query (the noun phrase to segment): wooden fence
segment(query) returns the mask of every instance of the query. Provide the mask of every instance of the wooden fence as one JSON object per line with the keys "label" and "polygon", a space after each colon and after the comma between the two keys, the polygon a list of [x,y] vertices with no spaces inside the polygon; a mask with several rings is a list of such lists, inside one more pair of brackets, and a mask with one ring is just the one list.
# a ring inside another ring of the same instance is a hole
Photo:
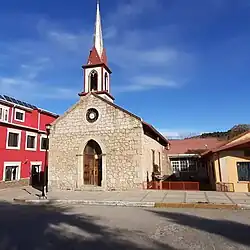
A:
{"label": "wooden fence", "polygon": [[151,181],[149,182],[145,182],[143,186],[144,186],[144,189],[162,190],[199,190],[200,188],[199,182],[182,182],[176,181],[172,182],[168,181]]}

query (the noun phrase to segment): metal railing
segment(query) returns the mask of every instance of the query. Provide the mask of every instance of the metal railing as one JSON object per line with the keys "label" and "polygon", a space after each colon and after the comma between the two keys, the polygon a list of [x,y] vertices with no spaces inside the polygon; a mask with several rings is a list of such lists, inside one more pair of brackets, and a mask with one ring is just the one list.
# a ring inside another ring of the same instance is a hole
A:
{"label": "metal railing", "polygon": [[221,183],[216,183],[216,191],[223,192],[233,192],[235,191],[234,186],[234,184],[232,183],[227,183],[219,182]]}
{"label": "metal railing", "polygon": [[147,182],[143,185],[145,189],[162,190],[194,190],[196,191],[200,189],[200,187],[199,182],[190,182],[170,181],[149,181],[151,182]]}

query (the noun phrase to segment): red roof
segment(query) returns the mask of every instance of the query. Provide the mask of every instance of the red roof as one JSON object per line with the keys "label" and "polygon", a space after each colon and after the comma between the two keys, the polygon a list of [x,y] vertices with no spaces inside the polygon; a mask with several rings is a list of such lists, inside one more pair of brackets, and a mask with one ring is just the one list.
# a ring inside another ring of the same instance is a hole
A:
{"label": "red roof", "polygon": [[221,141],[216,138],[189,138],[191,139],[175,140],[170,140],[170,149],[168,150],[168,154],[186,154],[190,153],[187,151],[192,150],[210,150],[215,148],[225,143],[225,141]]}
{"label": "red roof", "polygon": [[101,57],[99,56],[97,51],[95,47],[94,46],[90,52],[88,59],[87,64],[95,65],[98,64],[103,63],[107,65],[107,58],[106,51],[104,48],[101,56]]}

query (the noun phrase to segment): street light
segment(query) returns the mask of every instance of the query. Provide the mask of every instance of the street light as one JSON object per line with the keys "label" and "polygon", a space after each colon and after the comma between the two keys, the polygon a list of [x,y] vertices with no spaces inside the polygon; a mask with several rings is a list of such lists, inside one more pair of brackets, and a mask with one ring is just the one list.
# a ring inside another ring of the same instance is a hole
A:
{"label": "street light", "polygon": [[49,141],[49,136],[51,128],[51,124],[46,124],[46,136],[47,134],[46,143],[45,160],[44,166],[45,164],[44,171],[44,176],[42,186],[42,197],[45,197],[45,193],[44,190],[46,186],[46,194],[48,191],[48,157]]}
{"label": "street light", "polygon": [[48,191],[48,157],[49,141],[49,137],[51,128],[51,124],[46,124],[47,141],[46,146],[46,194]]}

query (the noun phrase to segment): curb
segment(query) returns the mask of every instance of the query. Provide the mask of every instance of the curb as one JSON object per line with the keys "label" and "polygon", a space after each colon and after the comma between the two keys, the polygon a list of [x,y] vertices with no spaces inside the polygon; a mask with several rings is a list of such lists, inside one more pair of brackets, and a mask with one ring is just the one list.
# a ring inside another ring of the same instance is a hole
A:
{"label": "curb", "polygon": [[52,200],[54,199],[48,200],[33,200],[17,199],[13,199],[13,201],[17,203],[34,204],[60,204],[79,205],[89,205],[108,206],[114,206],[133,207],[153,207],[155,206],[155,202],[141,202],[121,201],[105,201],[85,200]]}
{"label": "curb", "polygon": [[[240,207],[236,204],[223,204],[205,203],[155,203],[155,207],[158,208],[195,208],[212,209],[227,209],[234,210],[243,208],[244,207]],[[250,209],[250,205],[249,208],[247,209]]]}
{"label": "curb", "polygon": [[34,199],[33,200],[29,199],[15,199],[14,197],[13,201],[17,203],[28,204],[34,204],[38,205],[45,204],[50,204],[52,205],[57,204],[80,205],[86,205],[109,206],[114,206],[131,207],[135,207],[168,208],[190,208],[213,209],[223,209],[238,210],[243,209],[250,210],[250,205],[244,204],[226,204],[204,203],[170,203],[148,202],[143,202],[121,201],[107,201],[85,200],[67,200],[47,199],[43,200],[43,199],[38,200]]}

